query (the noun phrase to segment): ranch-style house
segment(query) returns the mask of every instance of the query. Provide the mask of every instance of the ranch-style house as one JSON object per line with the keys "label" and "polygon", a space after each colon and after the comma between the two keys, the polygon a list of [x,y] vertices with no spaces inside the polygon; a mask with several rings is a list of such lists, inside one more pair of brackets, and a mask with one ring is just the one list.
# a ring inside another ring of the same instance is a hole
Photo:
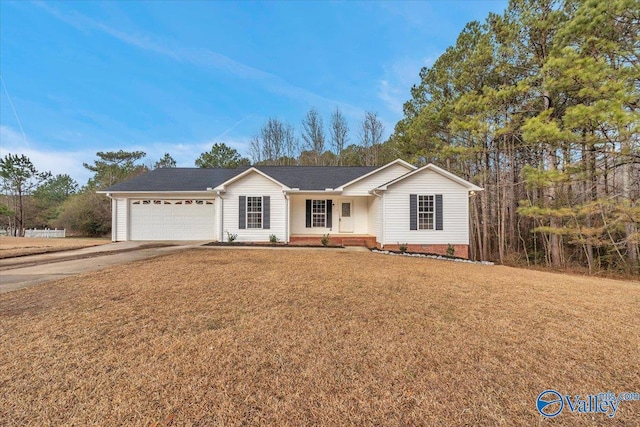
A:
{"label": "ranch-style house", "polygon": [[268,242],[273,234],[281,242],[292,244],[318,244],[323,236],[328,234],[332,243],[373,247],[395,250],[403,244],[411,251],[445,254],[450,244],[456,256],[468,257],[469,237],[469,197],[481,188],[433,164],[418,168],[399,159],[381,167],[323,166],[245,166],[233,169],[173,168],[159,168],[110,187],[103,191],[112,201],[112,241],[143,240],[201,240],[226,241],[229,235],[237,235],[236,242]]}

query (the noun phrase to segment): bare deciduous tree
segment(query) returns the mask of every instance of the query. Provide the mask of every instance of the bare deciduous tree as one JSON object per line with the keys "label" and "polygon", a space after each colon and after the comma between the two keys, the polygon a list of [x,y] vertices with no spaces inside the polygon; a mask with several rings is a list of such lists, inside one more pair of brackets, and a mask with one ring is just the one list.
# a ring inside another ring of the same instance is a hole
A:
{"label": "bare deciduous tree", "polygon": [[367,111],[361,125],[359,138],[362,146],[365,150],[366,155],[365,158],[365,165],[370,166],[375,165],[378,147],[382,142],[382,138],[384,130],[384,126],[378,118],[377,113],[373,112]]}
{"label": "bare deciduous tree", "polygon": [[335,110],[331,115],[330,130],[332,145],[339,165],[342,165],[342,153],[348,141],[348,125],[344,116],[337,106]]}
{"label": "bare deciduous tree", "polygon": [[325,147],[325,138],[323,126],[323,121],[317,110],[315,108],[311,108],[303,119],[302,124],[303,128],[302,137],[305,142],[305,148],[313,153],[315,164],[320,164],[321,157]]}

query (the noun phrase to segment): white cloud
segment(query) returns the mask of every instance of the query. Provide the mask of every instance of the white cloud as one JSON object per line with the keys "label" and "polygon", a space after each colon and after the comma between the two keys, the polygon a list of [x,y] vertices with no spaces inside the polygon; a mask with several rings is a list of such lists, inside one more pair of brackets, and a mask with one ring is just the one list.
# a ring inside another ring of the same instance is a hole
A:
{"label": "white cloud", "polygon": [[[84,162],[91,164],[95,160],[97,151],[116,151],[121,149],[125,151],[144,151],[147,155],[141,160],[144,165],[152,165],[167,153],[175,159],[178,167],[194,167],[195,159],[202,153],[210,150],[213,144],[220,141],[216,139],[200,142],[186,143],[164,142],[158,142],[147,144],[143,147],[138,145],[134,145],[115,148],[111,147],[92,147],[88,149],[72,151],[49,149],[44,149],[39,141],[30,141],[29,147],[26,145],[23,135],[11,127],[0,125],[0,157],[10,154],[26,155],[39,171],[51,171],[53,175],[62,174],[68,174],[81,185],[85,185],[90,177],[94,174],[82,166]],[[224,143],[235,149],[243,156],[248,157],[249,139],[226,139]]]}
{"label": "white cloud", "polygon": [[432,26],[437,20],[433,5],[428,2],[420,2],[412,1],[408,2],[398,1],[393,2],[382,2],[376,3],[389,17],[395,21],[398,19],[402,21],[399,25],[405,25],[414,28],[419,28],[423,30]]}
{"label": "white cloud", "polygon": [[411,95],[410,89],[414,85],[420,83],[420,79],[419,74],[422,67],[431,66],[434,62],[437,56],[430,56],[418,60],[407,58],[399,60],[385,67],[384,77],[378,81],[378,96],[386,105],[389,110],[400,117],[402,116],[404,103],[410,99]]}
{"label": "white cloud", "polygon": [[82,31],[93,29],[107,34],[129,45],[161,55],[169,57],[179,62],[188,62],[199,67],[214,68],[224,71],[241,78],[260,82],[265,89],[273,93],[306,102],[312,105],[337,105],[347,114],[360,117],[364,110],[344,102],[327,98],[303,88],[293,85],[276,75],[239,62],[231,58],[206,48],[195,48],[181,46],[170,40],[161,40],[153,34],[133,33],[120,30],[76,12],[65,13],[45,3],[39,2],[36,4],[57,18]]}
{"label": "white cloud", "polygon": [[255,114],[251,114],[239,120],[230,127],[212,139],[216,140],[220,139],[224,137],[230,132],[242,123],[251,118],[255,116]]}
{"label": "white cloud", "polygon": [[403,105],[406,100],[405,92],[399,88],[399,86],[390,84],[388,80],[381,80],[379,84],[379,90],[378,95],[381,100],[385,102],[388,108],[395,114],[400,115],[403,113]]}
{"label": "white cloud", "polygon": [[[195,160],[204,152],[209,151],[214,143],[219,143],[221,142],[217,137],[210,140],[199,142],[182,142],[158,141],[147,144],[143,147],[139,146],[119,147],[125,151],[133,151],[137,150],[144,151],[146,154],[142,161],[145,165],[151,166],[157,161],[164,156],[165,153],[169,153],[176,161],[176,167],[195,167]],[[230,147],[236,149],[243,157],[248,157],[249,139],[231,139],[225,138],[224,143]],[[89,158],[95,158],[95,153]]]}
{"label": "white cloud", "polygon": [[61,174],[68,174],[80,184],[84,185],[91,175],[90,171],[86,170],[82,165],[83,159],[90,159],[95,156],[95,152],[91,150],[68,151],[45,149],[39,148],[40,144],[36,141],[31,141],[27,144],[22,134],[8,126],[0,125],[0,140],[2,143],[0,146],[0,158],[10,153],[27,156],[39,171],[51,171],[54,175]]}

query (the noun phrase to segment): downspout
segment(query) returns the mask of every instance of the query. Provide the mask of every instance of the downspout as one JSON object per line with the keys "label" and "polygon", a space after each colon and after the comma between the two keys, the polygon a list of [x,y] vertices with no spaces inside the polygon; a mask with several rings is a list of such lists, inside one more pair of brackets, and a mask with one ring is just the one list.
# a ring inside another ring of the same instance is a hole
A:
{"label": "downspout", "polygon": [[216,194],[219,200],[220,200],[219,215],[219,240],[220,242],[224,242],[224,200],[222,196],[222,191],[217,191]]}
{"label": "downspout", "polygon": [[117,238],[117,215],[116,202],[113,198],[110,193],[105,193],[106,197],[110,199],[111,203],[112,217],[112,242],[116,242]]}
{"label": "downspout", "polygon": [[381,234],[380,239],[380,244],[383,249],[386,242],[385,241],[385,228],[384,217],[385,219],[384,210],[385,208],[382,194],[380,194],[374,189],[369,192],[380,199],[381,208],[379,213],[380,229]]}
{"label": "downspout", "polygon": [[289,243],[290,229],[290,216],[291,218],[290,209],[290,195],[285,191],[284,190],[284,195],[286,202],[286,218],[285,239],[285,243],[287,244]]}

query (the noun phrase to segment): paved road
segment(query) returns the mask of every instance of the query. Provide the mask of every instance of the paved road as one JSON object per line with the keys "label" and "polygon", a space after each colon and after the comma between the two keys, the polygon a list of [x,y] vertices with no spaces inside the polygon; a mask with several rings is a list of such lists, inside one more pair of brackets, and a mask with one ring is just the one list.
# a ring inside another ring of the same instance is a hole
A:
{"label": "paved road", "polygon": [[199,246],[207,242],[170,242],[160,245],[147,242],[122,242],[75,250],[14,258],[0,260],[0,293],[8,292],[37,284],[78,274],[103,269],[111,266],[154,257]]}

